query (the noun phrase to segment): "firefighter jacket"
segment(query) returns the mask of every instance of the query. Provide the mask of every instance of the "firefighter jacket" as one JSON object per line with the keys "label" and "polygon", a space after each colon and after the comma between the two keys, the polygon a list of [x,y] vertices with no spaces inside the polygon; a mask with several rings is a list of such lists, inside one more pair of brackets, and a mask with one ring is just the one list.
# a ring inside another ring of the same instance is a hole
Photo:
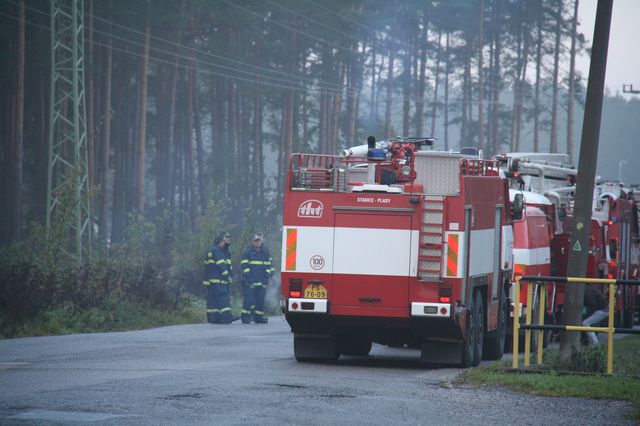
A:
{"label": "firefighter jacket", "polygon": [[225,255],[225,261],[228,267],[228,269],[230,276],[230,282],[232,281],[231,278],[233,276],[233,272],[231,256],[230,252],[229,247],[230,244],[226,244],[222,249]]}
{"label": "firefighter jacket", "polygon": [[218,284],[228,284],[231,278],[230,267],[224,252],[220,247],[214,245],[207,253],[205,261],[205,275],[203,281],[203,285]]}
{"label": "firefighter jacket", "polygon": [[249,245],[245,250],[242,256],[241,264],[245,285],[258,286],[266,286],[270,277],[273,273],[272,260],[269,250],[262,244],[257,250],[253,245]]}

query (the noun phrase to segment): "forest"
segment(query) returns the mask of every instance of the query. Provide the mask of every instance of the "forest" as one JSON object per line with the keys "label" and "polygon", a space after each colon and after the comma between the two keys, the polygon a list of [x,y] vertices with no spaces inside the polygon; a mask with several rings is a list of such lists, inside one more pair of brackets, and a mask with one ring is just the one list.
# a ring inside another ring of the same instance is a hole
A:
{"label": "forest", "polygon": [[[54,331],[70,330],[67,319],[73,317],[90,327],[121,327],[117,313],[125,305],[134,310],[173,311],[198,303],[203,292],[199,283],[203,253],[218,232],[230,231],[234,239],[232,252],[237,258],[252,232],[264,231],[278,269],[283,183],[291,152],[337,153],[342,148],[362,144],[370,134],[382,139],[398,136],[435,136],[435,148],[447,150],[470,146],[483,150],[485,157],[504,151],[563,152],[577,163],[586,79],[575,67],[575,57],[589,53],[578,17],[579,0],[207,0],[83,0],[83,32],[90,254],[79,265],[68,256],[68,209],[61,208],[46,228],[50,133],[52,42],[49,0],[4,0],[0,5],[0,41],[5,48],[0,63],[0,191],[4,208],[0,210],[0,336],[26,333],[25,324],[35,321],[59,321]],[[619,159],[640,154],[628,141],[640,139],[635,122],[640,113],[640,102],[607,94],[601,139],[618,143],[604,146],[600,155],[610,178],[618,177]],[[608,123],[608,110],[618,121]]]}

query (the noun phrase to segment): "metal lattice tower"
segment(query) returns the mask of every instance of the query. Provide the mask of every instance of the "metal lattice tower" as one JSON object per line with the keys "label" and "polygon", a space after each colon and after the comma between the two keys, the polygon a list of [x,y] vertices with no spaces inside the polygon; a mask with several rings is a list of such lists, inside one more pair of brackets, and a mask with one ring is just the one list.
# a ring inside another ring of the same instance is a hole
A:
{"label": "metal lattice tower", "polygon": [[49,232],[53,224],[60,220],[66,221],[70,239],[69,254],[79,262],[89,255],[91,238],[87,158],[87,142],[84,79],[84,51],[83,0],[50,0],[51,10],[51,80],[49,134],[49,148],[46,225]]}

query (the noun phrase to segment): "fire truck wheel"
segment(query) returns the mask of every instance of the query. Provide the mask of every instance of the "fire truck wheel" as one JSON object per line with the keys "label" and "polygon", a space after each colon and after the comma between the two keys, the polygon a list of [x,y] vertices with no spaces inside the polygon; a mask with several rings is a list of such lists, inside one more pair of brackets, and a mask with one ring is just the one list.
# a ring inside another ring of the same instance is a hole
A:
{"label": "fire truck wheel", "polygon": [[473,366],[478,366],[482,359],[484,343],[484,305],[481,291],[476,289],[474,297],[475,299],[474,306],[475,304],[474,315],[475,342],[473,360]]}
{"label": "fire truck wheel", "polygon": [[366,356],[370,353],[372,346],[372,342],[367,339],[361,339],[352,338],[348,339],[341,339],[339,344],[340,352],[345,355],[354,356]]}
{"label": "fire truck wheel", "polygon": [[470,367],[473,362],[474,349],[475,345],[474,337],[475,333],[474,326],[474,297],[471,297],[468,302],[465,323],[465,333],[462,346],[461,363],[461,367],[466,368]]}
{"label": "fire truck wheel", "polygon": [[498,315],[498,328],[492,332],[488,333],[485,341],[483,359],[490,360],[497,360],[501,359],[504,353],[509,314],[509,307],[507,303],[506,290],[505,286],[501,291],[499,304],[500,308]]}

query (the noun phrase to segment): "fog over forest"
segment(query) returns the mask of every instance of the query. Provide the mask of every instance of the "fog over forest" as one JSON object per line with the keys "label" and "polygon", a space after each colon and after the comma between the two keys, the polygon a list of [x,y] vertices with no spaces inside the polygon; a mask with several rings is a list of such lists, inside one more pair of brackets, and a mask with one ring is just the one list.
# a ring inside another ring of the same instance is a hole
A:
{"label": "fog over forest", "polygon": [[[93,260],[82,273],[62,260],[69,243],[64,232],[45,232],[52,104],[64,112],[73,108],[71,100],[51,92],[52,51],[50,2],[45,0],[4,0],[0,5],[0,43],[5,46],[0,63],[0,174],[0,188],[5,208],[0,210],[0,245],[3,249],[3,282],[22,282],[26,289],[65,282],[34,309],[40,313],[69,298],[67,286],[80,283],[95,294],[91,303],[79,296],[74,307],[99,305],[116,292],[160,306],[177,306],[185,295],[200,294],[201,257],[217,232],[228,231],[234,235],[233,252],[236,259],[254,231],[264,232],[278,271],[283,184],[291,152],[335,154],[342,148],[365,143],[367,137],[435,136],[435,150],[474,146],[489,156],[505,151],[566,152],[577,165],[587,76],[576,71],[574,58],[589,51],[578,23],[578,0],[390,0],[210,0],[82,1],[84,98],[80,100],[85,113],[87,198]],[[640,184],[640,169],[631,163],[640,156],[640,101],[607,94],[604,103],[598,169],[602,177]],[[59,206],[51,213],[52,226],[63,230],[72,208],[61,189]],[[35,272],[29,254],[44,249],[42,269]],[[91,268],[101,274],[82,275]],[[72,149],[61,147],[63,158]],[[158,298],[148,298],[151,287]]]}

